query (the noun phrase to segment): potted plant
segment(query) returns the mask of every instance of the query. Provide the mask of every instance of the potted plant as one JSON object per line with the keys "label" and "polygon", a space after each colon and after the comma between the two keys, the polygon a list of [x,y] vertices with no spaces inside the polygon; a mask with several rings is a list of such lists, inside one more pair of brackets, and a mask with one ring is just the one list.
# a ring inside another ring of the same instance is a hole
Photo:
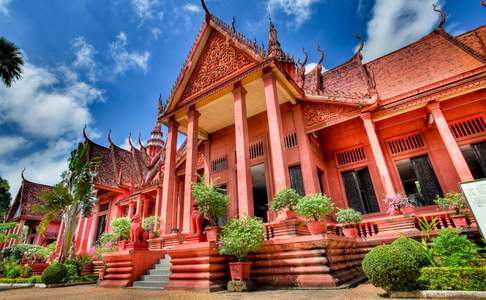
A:
{"label": "potted plant", "polygon": [[233,219],[230,223],[224,226],[221,236],[220,242],[219,253],[223,255],[230,255],[235,257],[237,261],[229,263],[230,268],[231,278],[234,281],[249,280],[250,277],[251,263],[246,261],[247,257],[249,253],[258,251],[262,244],[264,239],[265,229],[263,222],[254,218],[248,217]]}
{"label": "potted plant", "polygon": [[346,208],[348,209],[338,209],[338,212],[336,214],[336,219],[338,222],[343,224],[342,230],[345,237],[354,238],[358,237],[358,230],[354,225],[358,224],[362,221],[362,217],[361,213],[351,208]]}
{"label": "potted plant", "polygon": [[115,238],[117,237],[119,250],[124,250],[125,248],[126,241],[129,240],[131,225],[131,220],[127,217],[124,217],[120,218],[113,218],[110,224]]}
{"label": "potted plant", "polygon": [[205,229],[208,242],[209,241],[217,241],[220,230],[217,223],[218,218],[223,216],[227,213],[228,197],[225,190],[215,186],[212,182],[206,183],[203,177],[201,177],[198,183],[193,183],[192,188],[192,192],[197,209],[202,216],[209,224]]}
{"label": "potted plant", "polygon": [[296,206],[296,210],[298,214],[303,216],[310,220],[307,224],[308,229],[311,234],[318,234],[325,233],[327,229],[327,224],[322,218],[334,211],[334,205],[329,197],[324,194],[318,193],[316,194],[312,194],[301,198]]}
{"label": "potted plant", "polygon": [[272,210],[279,212],[283,211],[284,214],[279,217],[278,220],[292,219],[297,217],[295,210],[296,205],[301,197],[293,188],[287,188],[282,190],[275,194],[272,201],[271,206]]}
{"label": "potted plant", "polygon": [[457,227],[467,227],[467,223],[465,215],[461,211],[466,208],[466,204],[465,199],[462,193],[456,192],[448,192],[443,197],[437,196],[434,202],[440,206],[444,211],[454,210],[455,213],[449,214],[456,228]]}
{"label": "potted plant", "polygon": [[388,206],[388,212],[390,216],[396,215],[401,213],[406,215],[410,215],[415,213],[415,207],[408,197],[404,196],[401,194],[396,194],[392,196],[390,196],[385,198],[384,201]]}
{"label": "potted plant", "polygon": [[158,218],[155,216],[145,217],[142,223],[142,228],[149,233],[149,238],[152,239],[157,237],[157,231],[155,228],[155,226],[156,224],[160,224],[160,218]]}

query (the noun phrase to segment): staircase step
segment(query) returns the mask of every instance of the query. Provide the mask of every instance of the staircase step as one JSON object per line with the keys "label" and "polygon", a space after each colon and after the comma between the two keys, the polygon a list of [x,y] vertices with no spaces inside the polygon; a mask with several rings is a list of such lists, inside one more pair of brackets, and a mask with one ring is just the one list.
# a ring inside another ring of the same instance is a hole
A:
{"label": "staircase step", "polygon": [[166,275],[170,274],[170,271],[168,270],[156,269],[153,269],[149,270],[147,275]]}
{"label": "staircase step", "polygon": [[169,271],[171,266],[172,265],[163,265],[157,264],[154,269],[161,270],[165,270]]}
{"label": "staircase step", "polygon": [[115,273],[131,273],[133,271],[133,267],[110,267],[106,269],[106,273],[110,274]]}
{"label": "staircase step", "polygon": [[108,274],[104,276],[104,279],[131,279],[132,275],[130,274]]}
{"label": "staircase step", "polygon": [[153,287],[164,288],[166,285],[168,281],[137,281],[133,283],[133,287],[137,288],[138,287]]}
{"label": "staircase step", "polygon": [[162,275],[146,275],[142,276],[141,280],[139,281],[167,281],[169,278],[169,274],[166,274]]}
{"label": "staircase step", "polygon": [[133,266],[131,261],[122,261],[120,262],[108,262],[106,265],[106,267],[110,268],[117,267],[131,267]]}

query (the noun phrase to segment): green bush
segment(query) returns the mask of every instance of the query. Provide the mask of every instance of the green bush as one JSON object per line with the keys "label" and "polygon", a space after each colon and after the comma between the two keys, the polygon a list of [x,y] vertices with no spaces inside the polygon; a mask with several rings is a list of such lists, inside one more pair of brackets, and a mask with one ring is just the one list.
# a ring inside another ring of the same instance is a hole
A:
{"label": "green bush", "polygon": [[460,215],[460,211],[466,207],[466,204],[465,199],[462,193],[456,192],[455,193],[451,192],[450,193],[446,193],[443,197],[437,196],[434,200],[434,202],[440,206],[444,211],[455,210],[455,215]]}
{"label": "green bush", "polygon": [[342,223],[346,225],[357,224],[361,222],[362,221],[362,217],[361,213],[351,208],[346,208],[348,209],[338,209],[338,211],[336,214],[336,220],[340,223]]}
{"label": "green bush", "polygon": [[204,178],[200,178],[200,181],[192,184],[192,191],[199,213],[206,219],[214,226],[217,226],[217,222],[218,218],[226,215],[229,200],[225,190],[215,186],[213,183],[205,183]]}
{"label": "green bush", "polygon": [[87,274],[89,275],[79,276],[72,276],[68,277],[68,282],[86,282],[97,281],[99,277],[97,274]]}
{"label": "green bush", "polygon": [[10,278],[15,278],[20,277],[20,266],[16,265],[18,266],[13,266],[7,269],[5,273],[5,277]]}
{"label": "green bush", "polygon": [[458,290],[481,291],[486,291],[486,267],[425,267],[420,270],[420,275],[418,281],[423,289],[434,290]]}
{"label": "green bush", "polygon": [[124,217],[120,218],[113,218],[110,224],[113,232],[117,237],[119,239],[124,240],[128,240],[129,238],[131,226],[131,220],[127,217]]}
{"label": "green bush", "polygon": [[315,221],[319,221],[322,217],[329,214],[334,211],[334,205],[329,197],[325,194],[317,193],[318,194],[313,194],[302,197],[298,202],[296,207],[296,211],[298,214]]}
{"label": "green bush", "polygon": [[235,256],[238,261],[244,261],[249,253],[258,251],[262,244],[264,239],[265,229],[263,222],[250,217],[245,217],[241,219],[235,218],[229,224],[225,225],[222,231],[220,242],[219,253],[223,255],[230,255]]}
{"label": "green bush", "polygon": [[42,283],[42,281],[41,276],[31,276],[33,277],[25,278],[0,278],[0,283],[10,284],[13,283]]}
{"label": "green bush", "polygon": [[483,260],[480,254],[480,247],[468,239],[467,236],[460,234],[460,230],[454,229],[443,229],[439,231],[438,236],[432,239],[432,244],[430,250],[435,261],[439,266],[454,267],[479,266]]}
{"label": "green bush", "polygon": [[160,222],[160,218],[158,218],[155,216],[145,217],[142,223],[142,228],[147,231],[153,231],[154,229],[155,224],[159,224]]}
{"label": "green bush", "polygon": [[68,262],[64,263],[64,265],[66,269],[67,273],[67,277],[78,276],[80,275],[80,270],[78,265]]}
{"label": "green bush", "polygon": [[302,198],[294,189],[290,188],[287,188],[282,190],[275,194],[272,201],[271,206],[272,210],[277,211],[281,210],[286,208],[290,210],[295,210],[296,205],[297,205],[300,198]]}
{"label": "green bush", "polygon": [[64,281],[67,276],[67,271],[66,267],[62,264],[55,262],[49,265],[44,271],[41,276],[43,282],[47,284],[52,284],[59,283],[63,281]]}
{"label": "green bush", "polygon": [[27,278],[31,276],[32,274],[32,268],[28,266],[19,266],[18,270],[19,272],[19,277],[23,278]]}
{"label": "green bush", "polygon": [[365,257],[362,264],[363,271],[369,279],[375,286],[380,287],[388,291],[401,291],[414,290],[418,288],[417,279],[419,277],[421,268],[430,265],[425,249],[422,244],[414,240],[405,237],[401,237],[389,245],[383,245],[373,248]]}

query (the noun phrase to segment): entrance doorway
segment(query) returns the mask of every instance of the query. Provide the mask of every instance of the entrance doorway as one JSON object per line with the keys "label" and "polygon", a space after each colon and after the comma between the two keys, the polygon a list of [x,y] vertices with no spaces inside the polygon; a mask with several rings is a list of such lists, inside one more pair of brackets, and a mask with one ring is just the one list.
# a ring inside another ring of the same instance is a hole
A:
{"label": "entrance doorway", "polygon": [[349,207],[354,209],[364,214],[378,212],[379,208],[377,202],[369,171],[367,167],[362,169],[343,172],[342,175]]}
{"label": "entrance doorway", "polygon": [[262,162],[262,164],[255,165],[251,167],[251,171],[253,187],[252,191],[253,193],[254,209],[254,213],[255,217],[260,218],[262,221],[267,222],[268,199],[267,192],[265,172],[265,166]]}
{"label": "entrance doorway", "polygon": [[474,178],[475,179],[480,179],[486,177],[486,142],[482,142],[480,143],[468,145],[461,146],[461,151]]}

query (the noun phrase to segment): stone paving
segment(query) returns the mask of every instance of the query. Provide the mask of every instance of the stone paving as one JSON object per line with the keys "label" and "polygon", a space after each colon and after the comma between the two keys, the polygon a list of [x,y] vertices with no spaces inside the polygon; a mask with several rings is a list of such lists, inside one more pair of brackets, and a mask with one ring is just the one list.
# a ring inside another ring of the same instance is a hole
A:
{"label": "stone paving", "polygon": [[121,300],[141,299],[146,300],[158,299],[179,300],[185,299],[192,300],[241,300],[259,300],[280,299],[284,300],[319,299],[352,300],[350,299],[385,299],[377,295],[384,291],[374,287],[370,284],[363,284],[355,288],[336,290],[282,290],[260,291],[245,293],[234,293],[222,292],[207,294],[209,293],[197,293],[181,291],[159,291],[155,290],[123,289],[117,289],[103,288],[92,285],[45,289],[33,288],[4,291],[0,291],[0,299],[5,300],[53,300],[57,299],[68,300],[114,299]]}

